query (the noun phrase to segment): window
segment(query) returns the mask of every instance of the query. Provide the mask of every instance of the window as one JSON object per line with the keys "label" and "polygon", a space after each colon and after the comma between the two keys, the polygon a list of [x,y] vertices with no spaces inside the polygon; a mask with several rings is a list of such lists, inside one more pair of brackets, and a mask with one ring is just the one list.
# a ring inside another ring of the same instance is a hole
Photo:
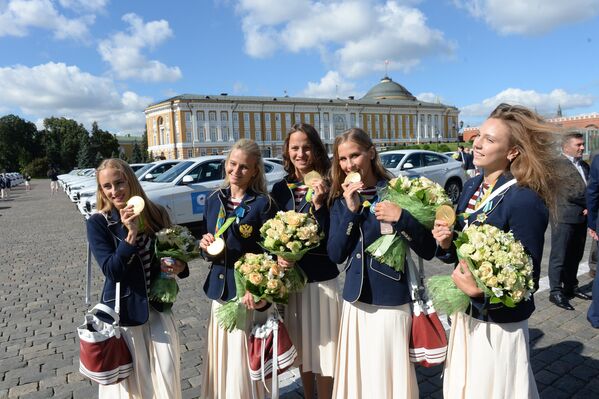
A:
{"label": "window", "polygon": [[297,124],[301,123],[301,114],[299,113],[295,113],[294,118],[294,123]]}
{"label": "window", "polygon": [[210,111],[209,114],[209,120],[212,121],[216,121],[216,111]]}
{"label": "window", "polygon": [[185,114],[185,121],[187,122],[191,122],[191,112],[187,112],[183,113]]}
{"label": "window", "polygon": [[240,132],[238,127],[234,127],[233,132],[233,137],[234,141],[236,141],[240,139]]}
{"label": "window", "polygon": [[261,118],[260,120],[260,115],[259,113],[255,113],[254,116],[254,121],[256,124],[260,124]]}
{"label": "window", "polygon": [[198,111],[196,114],[196,120],[200,122],[203,122],[205,120],[204,115],[204,111]]}
{"label": "window", "polygon": [[247,112],[243,114],[244,120],[245,123],[249,123],[250,120],[249,113],[248,114]]}
{"label": "window", "polygon": [[192,137],[191,130],[187,130],[186,128],[186,132],[185,141],[189,143],[190,142],[192,141]]}
{"label": "window", "polygon": [[193,156],[193,151],[192,149],[188,149],[187,152],[187,158],[192,158]]}
{"label": "window", "polygon": [[[193,177],[193,183],[199,183],[223,179],[223,162],[221,160],[205,162],[199,165],[190,171],[187,175]],[[217,151],[215,148],[213,151]]]}
{"label": "window", "polygon": [[285,120],[286,128],[289,129],[291,128],[291,114],[287,113],[285,115]]}
{"label": "window", "polygon": [[275,116],[275,122],[280,123],[281,120],[280,113],[276,113]]}
{"label": "window", "polygon": [[222,139],[224,142],[229,141],[229,128],[227,127],[222,127],[221,130],[222,135]]}
{"label": "window", "polygon": [[425,153],[424,155],[423,153],[424,159],[424,166],[430,166],[439,165],[447,162],[448,160],[445,158],[435,154],[431,154]]}
{"label": "window", "polygon": [[238,113],[236,112],[234,112],[232,118],[233,118],[233,122],[237,123],[239,118]]}
{"label": "window", "polygon": [[221,121],[225,122],[228,121],[228,112],[226,111],[221,111]]}
{"label": "window", "polygon": [[409,155],[404,164],[406,163],[410,163],[412,164],[414,168],[422,167],[421,153],[414,153],[410,155]]}
{"label": "window", "polygon": [[392,169],[397,167],[399,163],[404,156],[404,154],[386,154],[384,153],[380,155],[381,162],[384,167],[388,169]]}
{"label": "window", "polygon": [[216,142],[218,139],[217,135],[217,131],[216,127],[211,127],[210,130],[210,141]]}
{"label": "window", "polygon": [[350,116],[350,127],[355,127],[356,125],[356,115],[355,113],[351,113]]}
{"label": "window", "polygon": [[270,173],[274,168],[275,167],[267,162],[264,163],[265,173]]}
{"label": "window", "polygon": [[270,114],[271,113],[266,113],[265,116],[265,121],[268,125],[269,124],[271,119]]}

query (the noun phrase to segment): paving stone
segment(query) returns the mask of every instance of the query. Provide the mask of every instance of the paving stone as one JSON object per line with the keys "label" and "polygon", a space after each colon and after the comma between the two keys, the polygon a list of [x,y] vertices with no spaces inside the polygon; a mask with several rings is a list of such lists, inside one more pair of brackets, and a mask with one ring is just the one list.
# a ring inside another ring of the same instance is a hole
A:
{"label": "paving stone", "polygon": [[30,383],[14,387],[9,389],[9,393],[8,397],[11,398],[16,398],[22,395],[24,395],[32,393],[37,392],[38,388],[38,384],[37,382],[35,383]]}

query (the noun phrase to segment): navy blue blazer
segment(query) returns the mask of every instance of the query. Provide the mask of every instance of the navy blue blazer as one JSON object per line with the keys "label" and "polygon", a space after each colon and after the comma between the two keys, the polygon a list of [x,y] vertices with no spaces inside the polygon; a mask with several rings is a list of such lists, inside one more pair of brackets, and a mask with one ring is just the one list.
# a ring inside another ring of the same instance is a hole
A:
{"label": "navy blue blazer", "polygon": [[586,204],[588,211],[588,217],[587,222],[590,229],[596,232],[598,231],[599,194],[599,157],[595,156],[592,159],[586,193]]}
{"label": "navy blue blazer", "polygon": [[[549,219],[549,212],[543,200],[531,189],[517,185],[512,186],[504,193],[494,198],[489,204],[490,209],[486,213],[487,217],[484,223],[492,225],[506,232],[512,231],[515,239],[519,240],[532,258],[533,266],[533,277],[536,291],[538,289],[545,232],[547,228]],[[529,318],[535,308],[533,296],[528,300],[523,300],[512,309],[501,304],[489,304],[489,297],[472,298],[469,313],[477,319],[499,323],[518,322]],[[470,199],[482,182],[483,176],[479,175],[467,181],[460,197],[456,211],[459,216],[464,212]],[[438,248],[437,257],[447,263],[457,264],[456,246],[452,243],[451,247],[446,251]],[[497,181],[494,190],[499,190],[502,185],[512,179],[512,175],[504,174]],[[477,215],[482,214],[482,208],[468,216],[468,224],[476,223]],[[461,231],[465,224],[463,218],[459,217],[454,230]]]}
{"label": "navy blue blazer", "polygon": [[[334,263],[341,263],[348,259],[345,267],[346,275],[342,298],[349,302],[360,302],[382,306],[396,306],[411,302],[411,297],[407,279],[405,274],[396,271],[388,265],[379,262],[372,257],[364,250],[381,236],[379,222],[369,208],[362,208],[356,213],[349,210],[343,197],[339,197],[335,201],[331,210],[329,237],[327,245],[329,256]],[[395,232],[406,240],[410,248],[423,258],[430,260],[435,256],[436,243],[430,230],[418,222],[409,212],[403,209],[400,218],[393,226]],[[387,181],[381,181],[376,185],[381,186],[387,185]]]}
{"label": "navy blue blazer", "polygon": [[[87,235],[91,250],[105,277],[101,298],[102,303],[114,309],[116,282],[120,282],[120,318],[122,326],[137,326],[147,322],[149,315],[149,308],[150,304],[157,310],[163,310],[160,304],[150,303],[147,296],[146,278],[141,259],[138,254],[136,247],[126,242],[127,230],[120,220],[120,212],[114,208],[107,217],[100,213],[93,214],[87,221]],[[160,272],[160,262],[152,252],[150,275],[151,279],[158,277]],[[189,270],[187,266],[178,276],[182,278],[189,276]],[[100,312],[99,318],[108,322],[112,322],[111,318]]]}
{"label": "navy blue blazer", "polygon": [[[325,236],[318,247],[307,253],[297,264],[306,274],[309,282],[326,281],[330,280],[338,276],[339,272],[335,263],[328,257],[326,245],[328,238],[330,220],[329,210],[326,205],[321,206],[318,210],[311,212],[311,204],[303,198],[299,208],[299,212],[306,213],[311,213],[319,225],[321,231],[325,232]],[[288,186],[287,178],[276,183],[273,187],[271,194],[279,209],[284,211],[295,210],[295,200],[293,192]]]}
{"label": "navy blue blazer", "polygon": [[[244,196],[240,205],[244,210],[244,215],[234,222],[221,236],[225,241],[225,250],[221,256],[212,259],[210,270],[203,287],[204,291],[209,298],[215,300],[221,299],[225,301],[233,299],[236,295],[236,289],[234,277],[234,264],[244,253],[264,253],[258,242],[262,241],[259,230],[264,223],[275,215],[277,210],[276,205],[269,196],[255,193],[249,189]],[[215,190],[207,199],[205,213],[208,233],[216,234],[216,223],[221,205],[226,209],[227,200],[230,196],[230,188]],[[233,214],[227,214],[228,218]]]}

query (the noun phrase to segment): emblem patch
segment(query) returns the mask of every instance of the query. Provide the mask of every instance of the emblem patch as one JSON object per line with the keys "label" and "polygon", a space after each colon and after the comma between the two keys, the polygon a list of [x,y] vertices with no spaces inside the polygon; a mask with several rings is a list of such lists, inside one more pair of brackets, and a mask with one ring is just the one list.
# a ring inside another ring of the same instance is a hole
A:
{"label": "emblem patch", "polygon": [[245,224],[243,224],[239,226],[240,235],[241,234],[243,238],[249,238],[251,235],[253,231],[253,227],[251,225]]}

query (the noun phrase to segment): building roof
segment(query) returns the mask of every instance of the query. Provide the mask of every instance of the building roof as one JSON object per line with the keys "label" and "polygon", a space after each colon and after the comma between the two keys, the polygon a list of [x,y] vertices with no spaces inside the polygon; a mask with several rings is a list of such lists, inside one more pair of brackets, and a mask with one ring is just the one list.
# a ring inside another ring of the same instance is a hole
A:
{"label": "building roof", "polygon": [[390,77],[384,76],[379,83],[371,88],[361,100],[382,100],[380,99],[405,100],[416,101],[417,99],[403,86],[395,82]]}

